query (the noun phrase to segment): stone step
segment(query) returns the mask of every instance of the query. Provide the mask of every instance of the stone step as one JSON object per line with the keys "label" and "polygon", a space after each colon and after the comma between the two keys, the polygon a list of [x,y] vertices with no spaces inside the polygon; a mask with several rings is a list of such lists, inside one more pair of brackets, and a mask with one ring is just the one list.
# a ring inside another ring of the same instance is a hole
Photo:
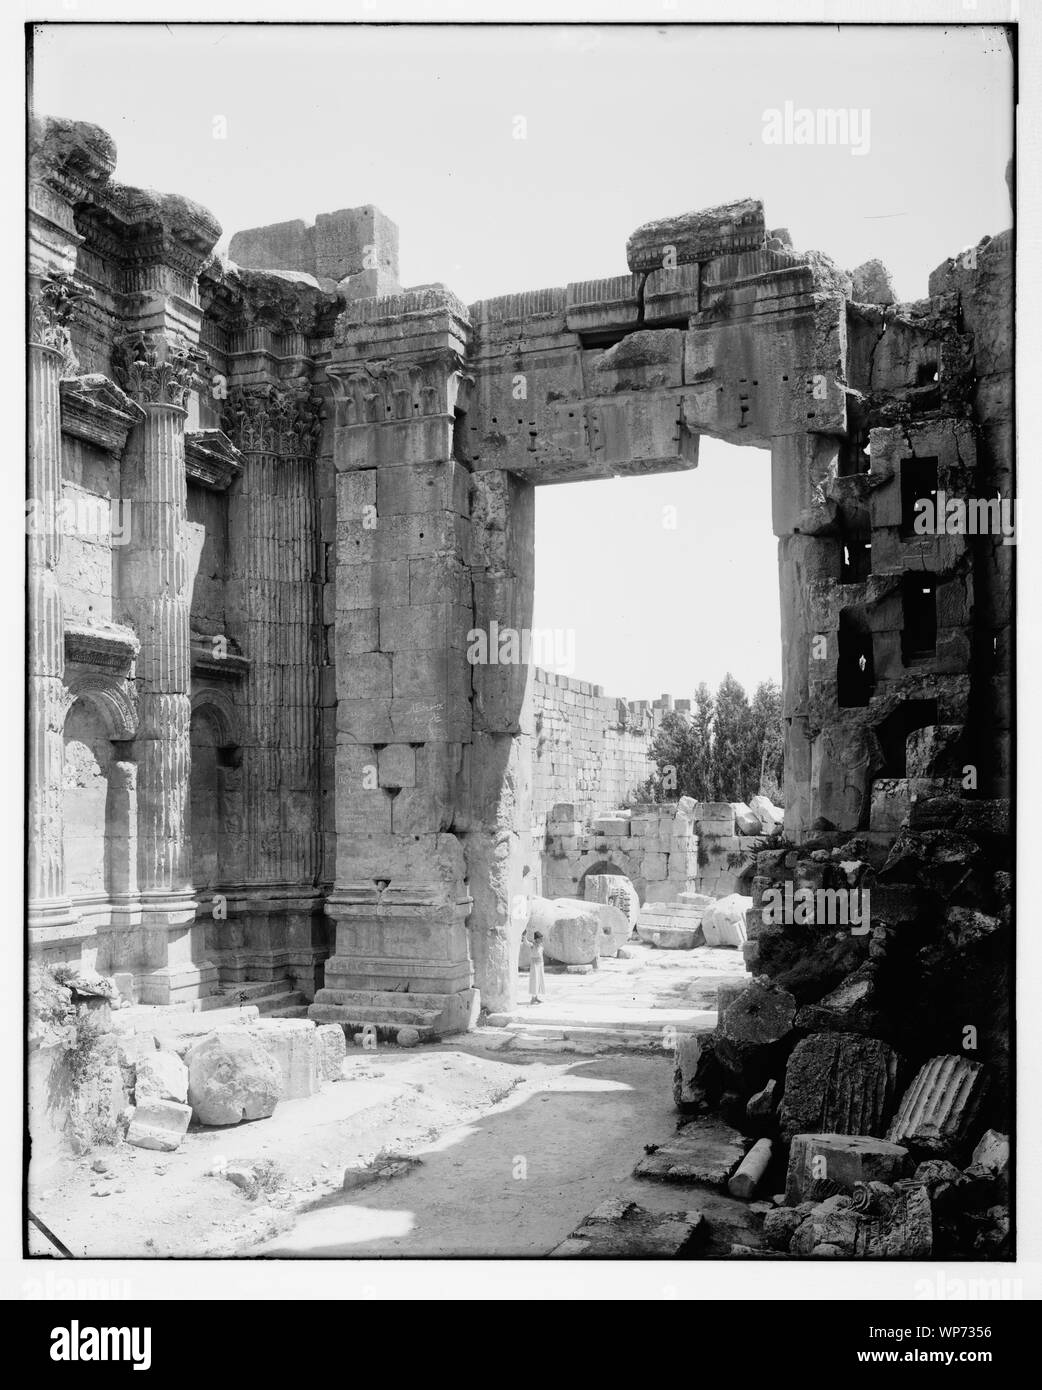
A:
{"label": "stone step", "polygon": [[434,1039],[438,1035],[436,1026],[440,1010],[401,1005],[364,1003],[360,1006],[343,1003],[328,1003],[317,999],[309,1008],[306,1016],[316,1023],[336,1023],[344,1026],[348,1032],[361,1031],[368,1025],[375,1026],[378,1039],[393,1041],[398,1028],[407,1027],[416,1028],[422,1041]]}
{"label": "stone step", "polygon": [[262,996],[256,996],[251,1001],[259,1010],[261,1016],[267,1016],[287,1008],[303,1006],[306,1014],[306,1008],[309,1002],[304,994],[300,991],[289,989],[280,989],[276,990]]}
{"label": "stone step", "polygon": [[663,1049],[663,1035],[661,1031],[647,1027],[640,1029],[631,1026],[624,1029],[609,1027],[576,1026],[556,1027],[551,1024],[507,1025],[514,1036],[515,1046],[522,1048],[530,1044],[539,1047],[560,1044],[565,1051],[571,1043],[577,1050],[604,1051],[614,1048],[667,1050],[672,1058],[674,1048]]}

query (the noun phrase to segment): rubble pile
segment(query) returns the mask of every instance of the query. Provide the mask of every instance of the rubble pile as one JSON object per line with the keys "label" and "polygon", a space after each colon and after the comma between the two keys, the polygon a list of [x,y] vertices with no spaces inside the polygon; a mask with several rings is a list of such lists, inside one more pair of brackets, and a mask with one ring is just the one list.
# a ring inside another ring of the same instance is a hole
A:
{"label": "rubble pile", "polygon": [[718,1117],[741,1134],[747,1153],[728,1183],[732,1195],[749,1198],[785,1188],[764,1220],[763,1234],[769,1249],[799,1256],[1003,1258],[1009,1256],[1009,1019],[1012,898],[1008,802],[949,797],[919,796],[898,835],[823,833],[797,848],[784,842],[757,854],[743,953],[752,978],[741,993],[721,989],[717,1028],[680,1039],[675,1054],[674,1097],[686,1129]]}

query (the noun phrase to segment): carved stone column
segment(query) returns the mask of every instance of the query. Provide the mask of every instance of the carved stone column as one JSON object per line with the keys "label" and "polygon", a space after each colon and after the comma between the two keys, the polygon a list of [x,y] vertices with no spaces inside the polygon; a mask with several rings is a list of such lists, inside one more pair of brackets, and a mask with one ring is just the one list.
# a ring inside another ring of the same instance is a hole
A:
{"label": "carved stone column", "polygon": [[242,920],[242,939],[221,955],[222,979],[276,980],[288,975],[311,995],[324,949],[314,926],[321,923],[321,847],[318,810],[320,615],[320,525],[314,473],[321,428],[321,403],[305,379],[234,389],[228,400],[222,424],[246,460],[240,480],[229,496],[230,573],[229,606],[237,621],[237,634],[252,663],[243,685],[242,794],[245,857],[242,885],[232,905]]}
{"label": "carved stone column", "polygon": [[68,706],[64,684],[64,630],[58,571],[61,548],[60,513],[61,487],[61,413],[59,385],[62,374],[73,365],[67,324],[81,295],[64,275],[34,280],[30,303],[30,470],[27,514],[29,630],[29,938],[34,945],[45,946],[50,937],[63,934],[77,920],[65,892],[62,799],[63,728]]}
{"label": "carved stone column", "polygon": [[204,927],[195,925],[196,904],[189,878],[186,836],[190,762],[190,715],[189,577],[187,564],[184,429],[187,397],[193,382],[196,354],[177,336],[141,332],[126,336],[113,360],[123,388],[145,410],[145,420],[130,433],[123,461],[123,491],[131,506],[131,539],[121,554],[120,585],[123,607],[142,644],[137,663],[139,722],[135,745],[137,765],[137,862],[145,947],[144,971],[140,984],[142,1002],[163,1003],[206,995],[217,979],[216,967],[202,959]]}

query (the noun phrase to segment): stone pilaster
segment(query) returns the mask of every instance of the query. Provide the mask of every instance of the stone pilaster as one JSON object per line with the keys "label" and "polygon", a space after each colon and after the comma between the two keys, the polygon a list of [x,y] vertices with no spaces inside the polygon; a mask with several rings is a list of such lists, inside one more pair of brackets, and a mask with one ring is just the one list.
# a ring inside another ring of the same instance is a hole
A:
{"label": "stone pilaster", "polygon": [[321,843],[317,804],[319,737],[318,721],[320,648],[319,519],[315,482],[316,457],[321,430],[321,405],[305,379],[235,389],[228,400],[222,423],[245,459],[241,480],[229,495],[229,524],[234,569],[229,582],[242,645],[251,662],[242,693],[244,722],[243,751],[244,866],[242,884],[235,887],[233,906],[242,926],[241,942],[220,957],[223,979],[278,979],[290,973],[310,994],[323,951],[315,936],[314,919],[320,912]]}
{"label": "stone pilaster", "polygon": [[131,534],[120,560],[120,585],[123,607],[142,644],[137,663],[139,722],[135,745],[137,761],[137,866],[146,956],[140,987],[143,1002],[162,1003],[205,995],[217,979],[216,968],[202,958],[203,927],[195,925],[196,905],[190,879],[187,845],[187,817],[190,765],[190,669],[189,624],[190,590],[187,560],[184,431],[187,397],[193,382],[196,356],[182,338],[153,333],[133,333],[121,342],[113,364],[127,393],[145,410],[145,420],[130,433],[123,463],[123,491],[131,506]]}
{"label": "stone pilaster", "polygon": [[428,290],[359,302],[341,317],[330,375],[336,386],[335,464],[337,473],[336,578],[325,616],[333,630],[336,662],[336,883],[326,909],[337,923],[336,948],[311,1013],[313,1018],[393,1031],[408,1024],[427,1036],[466,1029],[474,997],[466,923],[471,907],[462,840],[455,834],[464,747],[472,740],[471,683],[465,645],[473,620],[468,471],[452,449],[469,327],[467,312],[447,290]]}

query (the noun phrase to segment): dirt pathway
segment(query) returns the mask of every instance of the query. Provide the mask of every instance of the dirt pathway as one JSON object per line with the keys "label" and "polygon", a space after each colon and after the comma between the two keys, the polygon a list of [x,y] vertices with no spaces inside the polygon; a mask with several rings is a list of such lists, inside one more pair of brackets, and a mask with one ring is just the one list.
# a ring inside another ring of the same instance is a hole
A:
{"label": "dirt pathway", "polygon": [[660,1055],[614,1054],[557,1062],[512,1057],[523,1077],[517,1088],[478,1119],[450,1129],[436,1141],[413,1151],[422,1162],[402,1175],[323,1198],[295,1219],[290,1229],[248,1252],[271,1257],[543,1257],[606,1197],[621,1197],[658,1211],[732,1204],[711,1194],[634,1179],[631,1174],[647,1143],[663,1142],[675,1132],[676,1116],[671,1097],[671,1060]]}

